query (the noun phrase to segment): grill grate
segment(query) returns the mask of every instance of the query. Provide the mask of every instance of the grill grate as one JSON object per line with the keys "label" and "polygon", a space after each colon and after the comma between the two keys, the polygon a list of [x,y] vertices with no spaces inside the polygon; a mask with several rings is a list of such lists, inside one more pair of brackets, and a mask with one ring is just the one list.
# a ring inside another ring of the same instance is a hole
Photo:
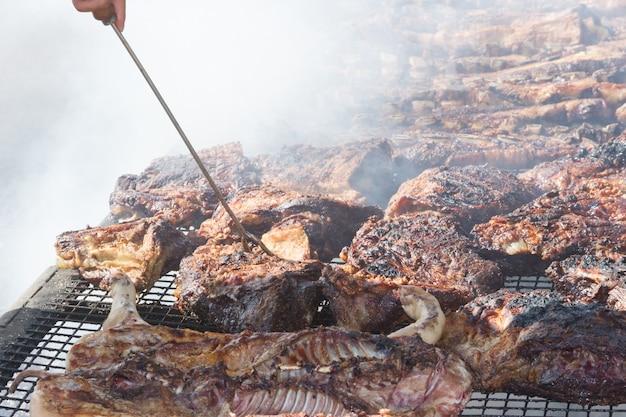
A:
{"label": "grill grate", "polygon": [[[56,270],[45,286],[54,286],[58,290],[54,297],[47,296],[44,304],[33,309],[29,306],[38,304],[32,299],[15,317],[13,321],[19,321],[19,315],[28,313],[30,317],[24,331],[13,340],[0,345],[0,387],[0,417],[29,416],[29,398],[35,386],[35,381],[28,379],[22,382],[14,394],[8,395],[8,386],[18,372],[24,369],[40,369],[56,372],[64,371],[66,355],[70,348],[81,336],[98,330],[109,312],[110,300],[106,292],[93,287],[73,272]],[[504,393],[486,394],[474,392],[462,415],[467,416],[539,416],[562,417],[626,417],[626,404],[618,406],[596,406],[590,407]],[[204,331],[211,330],[193,317],[183,315],[173,307],[176,274],[166,274],[150,291],[140,295],[138,310],[142,317],[151,324]],[[508,279],[505,287],[515,290],[550,289],[552,285],[543,277],[514,277]],[[325,320],[322,313],[320,320]]]}

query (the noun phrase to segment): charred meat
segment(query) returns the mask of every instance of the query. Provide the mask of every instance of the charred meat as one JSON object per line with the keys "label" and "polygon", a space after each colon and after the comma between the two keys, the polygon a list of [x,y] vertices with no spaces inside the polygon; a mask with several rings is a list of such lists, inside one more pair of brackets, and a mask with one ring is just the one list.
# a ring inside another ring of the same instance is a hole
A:
{"label": "charred meat", "polygon": [[[218,204],[218,200],[214,192],[191,156],[180,155],[157,158],[139,175],[125,175],[119,178],[110,198],[110,208],[113,218],[119,221],[126,221],[154,215],[160,213],[171,223],[178,226],[197,226],[212,214]],[[240,187],[259,183],[260,175],[244,155],[240,144],[233,143],[197,151],[200,158],[223,194],[227,195]]]}
{"label": "charred meat", "polygon": [[546,277],[553,283],[554,289],[569,301],[592,302],[597,302],[619,310],[626,310],[626,304],[624,304],[624,296],[626,292],[626,254],[613,254],[608,256],[584,255],[573,255],[561,261],[553,262],[546,270]]}
{"label": "charred meat", "polygon": [[451,311],[477,296],[497,290],[504,284],[504,277],[496,264],[480,257],[473,248],[469,239],[461,233],[459,224],[450,216],[430,211],[396,217],[392,219],[370,220],[358,231],[351,245],[341,253],[347,264],[326,269],[324,273],[331,307],[339,324],[360,330],[385,331],[405,318],[398,300],[397,288],[402,285],[414,285],[425,289],[438,299],[444,311]]}
{"label": "charred meat", "polygon": [[113,309],[102,330],[82,337],[70,350],[65,374],[55,374],[24,371],[13,384],[13,389],[22,377],[41,376],[31,400],[31,416],[38,417],[53,415],[84,416],[144,415],[159,416],[225,416],[272,415],[303,413],[342,416],[351,412],[367,415],[389,412],[398,416],[456,416],[461,412],[471,393],[471,376],[464,363],[456,356],[410,337],[394,339],[335,328],[321,328],[293,333],[244,333],[229,335],[147,325],[138,315],[134,306],[135,294],[131,284],[120,279],[113,286]]}
{"label": "charred meat", "polygon": [[182,311],[194,313],[208,324],[224,332],[237,332],[245,330],[264,331],[290,331],[297,330],[310,326],[323,298],[320,278],[323,264],[315,260],[295,262],[268,255],[256,247],[246,251],[241,242],[222,242],[213,239],[206,244],[197,248],[192,255],[183,259],[180,265],[176,294],[177,298],[175,305]]}
{"label": "charred meat", "polygon": [[[230,207],[246,230],[260,237],[265,245],[278,256],[292,260],[316,259],[327,261],[337,258],[343,247],[350,243],[356,232],[369,217],[382,214],[382,210],[374,206],[363,206],[355,203],[345,202],[319,195],[307,195],[296,192],[286,192],[266,184],[262,186],[244,188],[233,194],[229,200]],[[220,234],[228,234],[235,231],[232,219],[220,205],[212,217],[204,222],[192,235],[197,236],[204,241]]]}
{"label": "charred meat", "polygon": [[438,346],[458,354],[466,362],[473,372],[475,389],[484,392],[509,392],[522,395],[538,396],[554,400],[583,404],[618,404],[626,402],[626,351],[622,348],[626,342],[626,317],[625,312],[610,310],[596,303],[568,303],[553,292],[541,290],[523,293],[502,290],[474,300],[446,317],[446,326],[443,337]]}
{"label": "charred meat", "polygon": [[579,154],[557,159],[553,161],[540,164],[523,173],[519,174],[519,178],[530,186],[536,189],[538,193],[557,191],[566,189],[576,183],[585,181],[589,178],[594,178],[623,173],[626,168],[626,135],[622,135],[592,151],[582,150]]}
{"label": "charred meat", "polygon": [[119,268],[130,277],[138,291],[147,290],[164,274],[172,270],[177,270],[181,259],[193,252],[193,244],[185,235],[161,217],[157,216],[120,224],[66,232],[58,236],[55,245],[57,256],[57,267],[68,269],[77,269],[84,278],[103,289],[108,289],[110,284],[109,279],[111,268]]}
{"label": "charred meat", "polygon": [[339,145],[324,147],[318,147],[299,145],[285,147],[280,152],[255,157],[253,161],[262,174],[263,182],[271,184],[285,191],[295,191],[307,194],[323,194],[340,200],[375,205],[384,207],[392,193],[397,187],[393,178],[392,150],[389,141],[382,139],[355,141]]}
{"label": "charred meat", "polygon": [[472,233],[477,239],[479,245],[494,256],[509,256],[516,274],[541,272],[550,262],[560,260],[574,254],[601,255],[605,253],[626,253],[624,245],[626,234],[626,181],[622,175],[614,175],[609,177],[591,178],[579,182],[565,190],[547,193],[514,211],[504,216],[495,216],[487,222],[475,226]]}
{"label": "charred meat", "polygon": [[473,225],[487,221],[494,215],[508,213],[532,200],[533,196],[524,184],[511,173],[496,168],[485,166],[469,166],[465,167],[440,167],[427,170],[415,178],[404,182],[390,200],[385,212],[385,217],[395,217],[408,213],[431,210],[454,216],[465,230],[470,231]]}

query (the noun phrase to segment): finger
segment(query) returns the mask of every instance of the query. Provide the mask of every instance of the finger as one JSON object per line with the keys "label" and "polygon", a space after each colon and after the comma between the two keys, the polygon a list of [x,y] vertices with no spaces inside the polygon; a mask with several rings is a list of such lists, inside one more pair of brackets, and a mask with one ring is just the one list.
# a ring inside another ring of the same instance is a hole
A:
{"label": "finger", "polygon": [[119,30],[123,32],[125,22],[126,14],[125,6],[126,0],[111,0],[115,11],[116,19],[116,25]]}
{"label": "finger", "polygon": [[74,6],[78,11],[85,12],[91,12],[102,9],[106,8],[110,4],[110,0],[72,0]]}

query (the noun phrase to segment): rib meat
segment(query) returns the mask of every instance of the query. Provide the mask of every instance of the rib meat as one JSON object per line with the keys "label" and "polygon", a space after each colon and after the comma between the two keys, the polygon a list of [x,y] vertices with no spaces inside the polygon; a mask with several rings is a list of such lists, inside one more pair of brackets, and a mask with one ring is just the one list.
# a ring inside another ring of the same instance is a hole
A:
{"label": "rib meat", "polygon": [[[382,214],[382,210],[374,206],[364,206],[319,195],[308,195],[295,192],[286,192],[267,184],[262,186],[243,188],[234,193],[229,200],[229,205],[247,231],[260,237],[264,244],[274,253],[283,258],[293,260],[316,259],[328,261],[339,256],[340,250],[350,242],[359,228],[369,217]],[[205,241],[221,234],[235,234],[236,230],[228,213],[220,206],[211,218],[202,223],[199,229],[191,234]]]}
{"label": "rib meat", "polygon": [[444,334],[438,346],[458,354],[466,362],[473,372],[475,389],[484,392],[509,392],[522,395],[539,396],[553,400],[583,404],[618,404],[626,402],[626,351],[622,348],[626,342],[626,316],[624,312],[611,310],[594,303],[566,303],[554,292],[539,290],[523,293],[502,290],[476,299],[447,316]]}
{"label": "rib meat", "polygon": [[[36,374],[41,377],[31,398],[32,417],[67,416],[117,416],[121,415],[242,417],[250,415],[271,415],[303,413],[342,416],[354,412],[360,415],[391,413],[396,416],[457,416],[471,394],[471,377],[463,362],[456,356],[424,343],[418,338],[405,337],[397,339],[334,328],[309,329],[294,333],[243,333],[230,335],[148,325],[138,316],[134,307],[134,291],[126,291],[133,287],[121,279],[113,287],[113,309],[102,330],[82,337],[69,351],[65,374]],[[30,374],[26,370],[12,386]]]}
{"label": "rib meat", "polygon": [[398,288],[402,285],[415,285],[425,289],[436,297],[444,311],[452,311],[477,296],[497,290],[504,284],[504,277],[496,264],[480,257],[474,250],[469,239],[463,235],[457,222],[452,217],[436,212],[428,211],[388,219],[367,221],[358,232],[350,246],[342,252],[342,258],[346,261],[345,265],[327,268],[324,273],[330,305],[339,325],[360,330],[386,332],[405,318],[398,299]]}
{"label": "rib meat", "polygon": [[[112,217],[118,221],[125,221],[154,215],[159,212],[171,223],[178,226],[197,226],[212,214],[218,204],[217,197],[192,157],[188,155],[162,157],[156,159],[139,175],[125,175],[120,177],[110,197],[110,208]],[[197,151],[198,155],[222,193],[227,195],[240,187],[259,183],[260,175],[243,153],[241,146],[238,142]]]}
{"label": "rib meat", "polygon": [[356,141],[333,146],[321,147],[298,145],[284,147],[280,152],[257,156],[252,160],[261,172],[263,181],[286,191],[295,191],[307,194],[321,194],[330,196],[339,200],[385,206],[389,197],[398,186],[394,184],[390,142],[383,139]]}
{"label": "rib meat", "polygon": [[108,289],[110,284],[108,279],[111,268],[118,268],[124,271],[134,283],[138,291],[147,290],[164,274],[169,271],[178,269],[180,260],[192,252],[193,244],[185,235],[161,217],[157,216],[120,224],[66,232],[58,236],[55,245],[57,256],[57,267],[67,269],[77,269],[84,278],[103,289]]}
{"label": "rib meat", "polygon": [[[574,142],[559,140],[552,137],[540,137],[526,140],[522,137],[509,135],[496,137],[492,137],[479,134],[461,133],[427,132],[414,139],[393,140],[393,147],[394,165],[401,181],[415,177],[427,169],[443,166],[461,166],[486,164],[502,169],[529,169],[540,163],[552,160],[576,153],[579,148],[579,144]],[[537,129],[541,130],[540,124]]]}
{"label": "rib meat", "polygon": [[309,327],[323,299],[320,277],[323,264],[317,260],[299,261],[290,261],[266,254],[256,246],[247,252],[241,242],[221,241],[214,239],[197,248],[192,255],[181,260],[176,292],[177,300],[175,304],[181,311],[193,313],[222,332],[236,332],[245,330],[264,331],[291,331]]}
{"label": "rib meat", "polygon": [[385,217],[395,217],[408,213],[432,210],[454,216],[465,230],[471,230],[473,225],[487,221],[494,215],[508,213],[533,199],[533,195],[521,181],[512,174],[496,168],[485,166],[469,166],[465,167],[440,167],[427,170],[415,178],[404,182],[391,198],[385,211]]}
{"label": "rib meat", "polygon": [[550,262],[563,259],[572,254],[582,254],[601,255],[605,253],[626,253],[625,241],[626,235],[626,181],[621,174],[611,176],[581,180],[568,189],[547,193],[514,211],[504,216],[494,216],[490,221],[475,226],[472,232],[480,246],[495,256],[509,256],[509,261],[515,263],[516,274],[541,272]]}
{"label": "rib meat", "polygon": [[626,135],[621,135],[590,152],[584,151],[580,154],[557,159],[553,161],[540,164],[524,173],[519,174],[519,178],[540,193],[563,190],[577,183],[583,182],[590,178],[595,178],[622,173],[623,176],[626,168]]}

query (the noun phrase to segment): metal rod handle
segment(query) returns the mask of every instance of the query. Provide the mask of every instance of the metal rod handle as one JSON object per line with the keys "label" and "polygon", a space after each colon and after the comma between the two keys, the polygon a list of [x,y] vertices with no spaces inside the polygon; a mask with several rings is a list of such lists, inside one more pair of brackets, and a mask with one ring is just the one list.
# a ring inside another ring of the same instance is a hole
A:
{"label": "metal rod handle", "polygon": [[149,75],[119,29],[114,24],[110,24],[116,34],[133,60],[176,129],[186,146],[216,195],[218,199],[231,218],[234,223],[236,228],[242,236],[244,247],[247,247],[246,239],[249,239],[259,246],[263,251],[272,256],[275,256],[266,246],[262,241],[252,234],[247,232],[232,210],[202,161],[167,104]]}

